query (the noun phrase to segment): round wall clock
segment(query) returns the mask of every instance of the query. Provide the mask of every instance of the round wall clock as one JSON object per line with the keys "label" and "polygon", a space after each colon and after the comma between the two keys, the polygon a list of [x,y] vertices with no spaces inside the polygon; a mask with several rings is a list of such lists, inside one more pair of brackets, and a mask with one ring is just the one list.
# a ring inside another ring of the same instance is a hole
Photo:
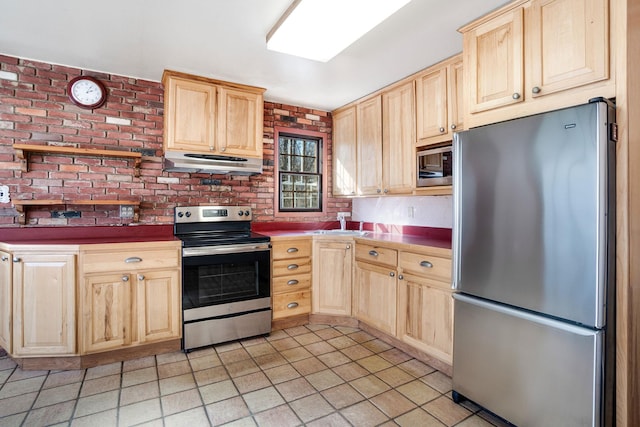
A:
{"label": "round wall clock", "polygon": [[106,100],[106,89],[102,83],[93,77],[87,76],[78,76],[70,81],[67,87],[68,96],[73,103],[82,108],[91,109],[97,108],[104,104]]}

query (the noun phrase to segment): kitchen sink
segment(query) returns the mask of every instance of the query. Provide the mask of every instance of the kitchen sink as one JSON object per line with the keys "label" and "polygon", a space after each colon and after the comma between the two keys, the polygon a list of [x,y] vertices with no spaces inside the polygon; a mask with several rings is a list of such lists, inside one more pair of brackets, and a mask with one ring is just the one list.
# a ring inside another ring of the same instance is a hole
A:
{"label": "kitchen sink", "polygon": [[331,230],[318,230],[308,231],[307,234],[320,235],[334,235],[355,236],[364,236],[368,234],[368,231],[351,230],[347,230],[333,229]]}

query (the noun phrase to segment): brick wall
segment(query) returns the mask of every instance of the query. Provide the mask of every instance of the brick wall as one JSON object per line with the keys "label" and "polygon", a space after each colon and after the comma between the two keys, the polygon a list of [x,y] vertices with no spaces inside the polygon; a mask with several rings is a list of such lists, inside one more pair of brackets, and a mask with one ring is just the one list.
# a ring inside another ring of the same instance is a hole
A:
{"label": "brick wall", "polygon": [[[0,55],[0,185],[8,185],[12,199],[116,199],[141,201],[139,222],[149,224],[172,223],[174,206],[194,204],[252,205],[256,221],[317,221],[334,220],[338,211],[351,210],[351,200],[329,198],[325,214],[280,218],[274,217],[274,126],[306,129],[325,133],[329,151],[329,172],[331,167],[331,113],[294,106],[264,102],[264,174],[249,177],[239,176],[162,172],[163,90],[161,83],[102,73]],[[27,225],[66,226],[115,225],[132,222],[119,217],[119,206],[70,205],[32,207],[27,210]],[[38,154],[29,154],[29,172],[22,172],[13,147],[13,143],[37,143],[78,147],[137,151],[144,154],[139,177],[134,177],[133,160],[103,157]],[[108,100],[104,106],[95,110],[86,110],[73,105],[67,96],[66,87],[69,81],[82,73],[99,78],[108,89]],[[11,203],[0,204],[0,227],[18,226],[16,212]],[[220,185],[203,184],[203,179],[220,179]],[[330,173],[328,188],[332,188]]]}

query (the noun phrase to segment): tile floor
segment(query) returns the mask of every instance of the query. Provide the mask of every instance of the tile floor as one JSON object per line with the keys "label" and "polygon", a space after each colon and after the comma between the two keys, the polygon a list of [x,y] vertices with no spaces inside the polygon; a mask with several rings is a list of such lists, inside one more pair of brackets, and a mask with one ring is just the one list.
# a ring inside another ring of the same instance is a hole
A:
{"label": "tile floor", "polygon": [[308,325],[273,332],[269,337],[254,338],[205,348],[186,354],[178,352],[75,371],[23,371],[5,356],[0,358],[0,426],[144,426],[187,426],[192,427],[216,425],[243,426],[444,426],[477,427],[503,425],[500,421],[470,404],[457,405],[450,399],[451,379],[442,373],[358,329],[320,325]]}

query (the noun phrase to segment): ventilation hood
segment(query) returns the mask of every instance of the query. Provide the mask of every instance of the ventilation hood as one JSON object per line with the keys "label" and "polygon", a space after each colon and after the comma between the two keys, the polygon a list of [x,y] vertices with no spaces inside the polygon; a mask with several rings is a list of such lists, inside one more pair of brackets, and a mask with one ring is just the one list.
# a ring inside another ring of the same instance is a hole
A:
{"label": "ventilation hood", "polygon": [[178,152],[176,151],[166,151],[164,158],[164,171],[173,172],[203,173],[216,174],[249,175],[262,174],[262,159],[207,154]]}

